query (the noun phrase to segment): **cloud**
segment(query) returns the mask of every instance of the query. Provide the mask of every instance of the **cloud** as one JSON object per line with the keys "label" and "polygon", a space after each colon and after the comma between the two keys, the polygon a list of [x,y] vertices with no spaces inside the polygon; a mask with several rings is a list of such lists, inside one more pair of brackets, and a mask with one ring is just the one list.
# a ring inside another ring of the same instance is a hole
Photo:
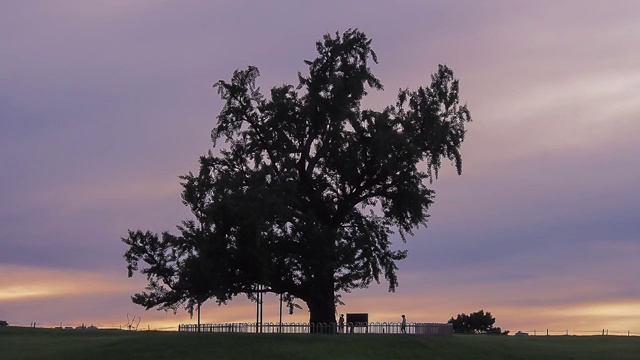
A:
{"label": "cloud", "polygon": [[134,287],[130,284],[119,281],[104,273],[76,270],[67,270],[7,265],[1,265],[0,269],[3,274],[11,274],[0,279],[0,302],[19,302],[37,299],[52,300],[62,297],[73,297],[86,294],[101,295],[133,289]]}

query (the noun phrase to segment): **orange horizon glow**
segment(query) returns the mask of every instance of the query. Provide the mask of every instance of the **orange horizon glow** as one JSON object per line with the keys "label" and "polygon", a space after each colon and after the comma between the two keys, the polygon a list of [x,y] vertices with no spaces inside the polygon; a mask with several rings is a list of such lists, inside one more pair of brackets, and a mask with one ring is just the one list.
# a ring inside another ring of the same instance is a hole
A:
{"label": "orange horizon glow", "polygon": [[[144,282],[123,277],[114,278],[104,274],[53,269],[1,266],[0,271],[13,274],[0,280],[0,304],[6,313],[0,314],[0,318],[6,318],[18,325],[25,326],[34,320],[42,327],[93,325],[105,328],[127,328],[127,314],[141,316],[140,329],[161,330],[176,330],[179,324],[197,323],[197,314],[192,318],[182,309],[175,315],[171,312],[151,310],[147,311],[131,303],[129,298],[131,294],[143,290]],[[371,289],[358,291],[357,296],[344,295],[346,305],[338,307],[338,313],[357,312],[369,312],[370,322],[398,322],[401,314],[406,314],[409,322],[445,322],[451,317],[463,312],[468,313],[480,310],[490,311],[497,320],[495,325],[512,332],[550,329],[554,331],[595,332],[605,329],[620,332],[640,333],[640,300],[618,299],[584,302],[578,300],[554,305],[512,305],[506,294],[499,294],[500,302],[492,301],[490,295],[495,290],[485,293],[478,292],[472,300],[455,293],[429,295],[415,289],[409,293],[386,293],[383,285],[375,285]],[[255,323],[256,306],[241,295],[227,305],[219,306],[210,300],[202,306],[201,323]],[[279,302],[277,296],[268,293],[265,297],[263,321],[275,323],[279,322]],[[303,302],[297,301],[304,309],[296,309],[293,315],[289,315],[287,307],[283,306],[283,322],[308,322],[308,313]],[[91,305],[106,296],[119,299],[111,308],[101,309],[104,314],[98,314]],[[79,310],[77,303],[90,304],[85,311]],[[540,291],[536,290],[536,295],[541,296]],[[25,309],[19,304],[27,304]]]}

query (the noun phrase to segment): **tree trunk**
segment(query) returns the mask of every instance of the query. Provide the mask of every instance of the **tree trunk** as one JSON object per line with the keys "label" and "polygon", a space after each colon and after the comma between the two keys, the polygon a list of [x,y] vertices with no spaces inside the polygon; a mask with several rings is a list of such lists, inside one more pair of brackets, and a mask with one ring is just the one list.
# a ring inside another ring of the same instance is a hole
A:
{"label": "tree trunk", "polygon": [[318,286],[313,287],[310,298],[306,302],[310,312],[310,333],[327,333],[331,334],[336,333],[336,325],[334,293],[333,274],[330,276],[325,276],[322,282],[317,282]]}

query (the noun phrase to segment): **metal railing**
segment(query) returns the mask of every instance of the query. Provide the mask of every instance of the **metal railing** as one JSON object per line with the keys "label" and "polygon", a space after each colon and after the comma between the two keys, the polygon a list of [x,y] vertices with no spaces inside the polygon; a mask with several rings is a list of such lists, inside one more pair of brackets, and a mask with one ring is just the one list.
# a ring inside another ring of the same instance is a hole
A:
{"label": "metal railing", "polygon": [[[229,333],[263,333],[304,334],[314,333],[323,334],[333,333],[356,334],[410,334],[430,336],[451,336],[453,333],[453,328],[451,324],[432,323],[407,323],[403,330],[402,323],[390,322],[346,323],[342,326],[336,323],[272,323],[234,323],[200,324],[200,332]],[[177,331],[186,332],[198,332],[198,324],[180,324]]]}
{"label": "metal railing", "polygon": [[[625,331],[618,331],[606,329],[594,330],[572,330],[568,329],[560,330],[547,329],[539,330],[533,329],[535,330],[523,331],[518,332],[522,334],[526,334],[530,336],[593,336],[597,335],[608,336],[606,335],[615,336],[640,336],[640,333],[629,330]],[[512,334],[514,335],[518,334],[516,331]]]}

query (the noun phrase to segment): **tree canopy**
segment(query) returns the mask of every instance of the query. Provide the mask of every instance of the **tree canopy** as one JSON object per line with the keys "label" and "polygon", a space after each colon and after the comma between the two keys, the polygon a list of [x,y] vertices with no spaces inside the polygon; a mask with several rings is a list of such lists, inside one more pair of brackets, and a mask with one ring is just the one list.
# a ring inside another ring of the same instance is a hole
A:
{"label": "tree canopy", "polygon": [[[492,326],[495,324],[496,320],[490,312],[484,312],[484,310],[480,310],[469,314],[458,314],[456,318],[452,318],[447,322],[453,325],[454,332],[467,333],[490,333],[501,334],[501,328]],[[508,334],[507,330],[504,334]]]}
{"label": "tree canopy", "polygon": [[123,241],[130,247],[125,256],[131,277],[141,262],[148,264],[140,270],[149,280],[148,292],[134,295],[133,301],[146,307],[173,308],[183,305],[192,310],[195,303],[211,297],[222,303],[241,293],[251,294],[259,284],[267,291],[285,295],[288,300],[300,299],[306,303],[313,323],[335,322],[335,309],[338,293],[366,287],[385,278],[392,292],[398,284],[396,263],[408,256],[406,251],[392,249],[392,234],[397,233],[403,241],[419,226],[426,226],[429,208],[436,193],[428,186],[438,175],[443,160],[452,162],[459,174],[462,170],[461,145],[465,137],[465,124],[472,120],[467,107],[459,102],[459,82],[447,66],[439,65],[428,86],[414,90],[400,89],[396,103],[380,110],[362,109],[361,102],[369,90],[382,90],[382,84],[372,73],[370,63],[378,60],[370,39],[357,28],[326,36],[316,43],[318,57],[306,61],[308,74],[298,73],[298,85],[274,86],[266,97],[256,83],[260,71],[254,66],[235,71],[229,81],[220,80],[214,85],[225,104],[211,133],[214,150],[201,157],[199,171],[182,176],[183,203],[191,209],[195,219],[185,221],[179,226],[180,236],[131,230]]}

